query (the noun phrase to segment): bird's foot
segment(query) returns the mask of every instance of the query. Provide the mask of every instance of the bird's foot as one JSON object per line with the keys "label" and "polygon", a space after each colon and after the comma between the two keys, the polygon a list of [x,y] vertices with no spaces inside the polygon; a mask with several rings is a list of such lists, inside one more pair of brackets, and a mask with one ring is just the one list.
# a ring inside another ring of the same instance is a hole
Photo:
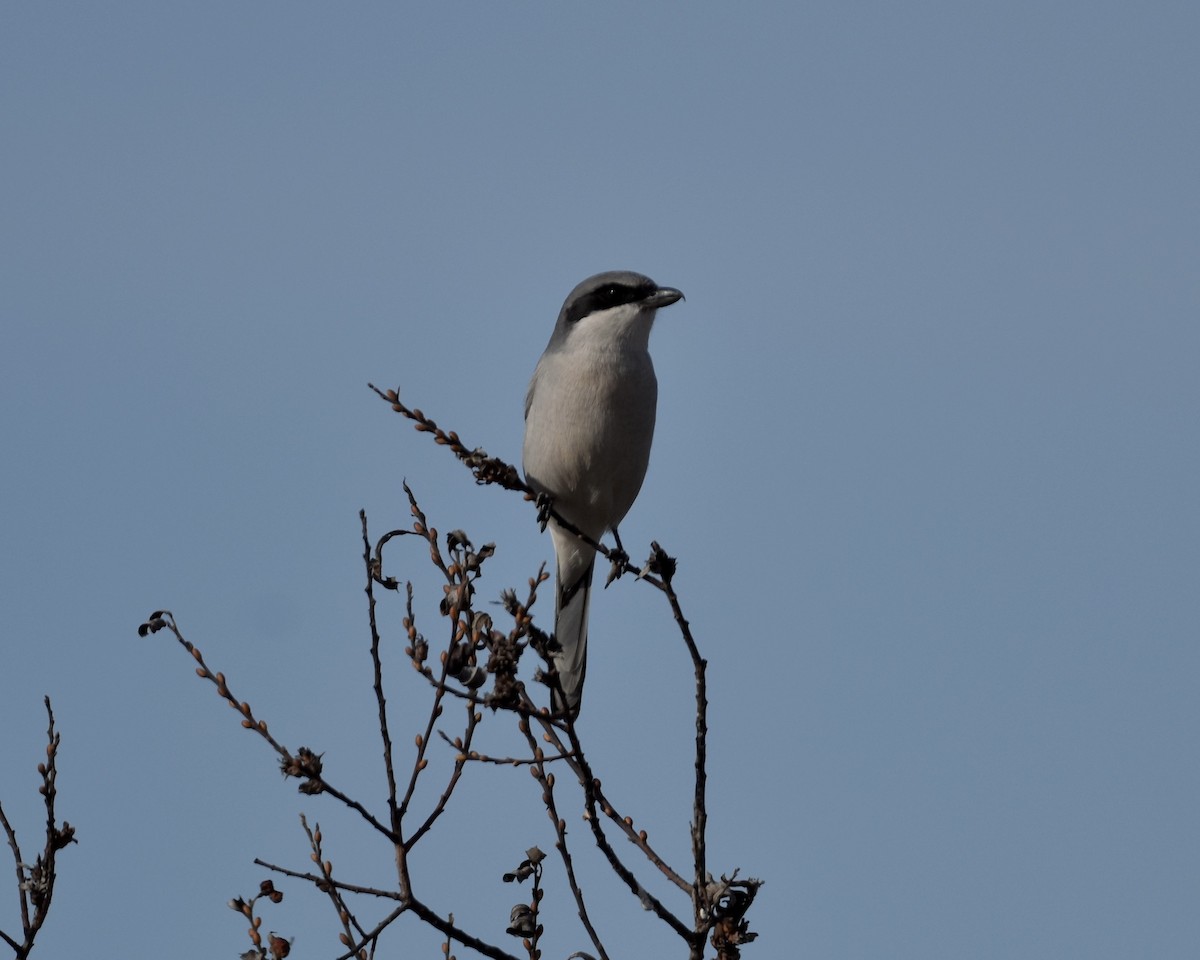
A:
{"label": "bird's foot", "polygon": [[629,556],[624,549],[617,528],[613,526],[612,533],[616,546],[608,551],[608,558],[611,563],[610,571],[605,583],[605,588],[625,573],[629,563]]}
{"label": "bird's foot", "polygon": [[544,492],[538,492],[535,498],[535,503],[537,510],[537,520],[540,532],[544,533],[550,519],[550,514],[553,507],[553,498]]}

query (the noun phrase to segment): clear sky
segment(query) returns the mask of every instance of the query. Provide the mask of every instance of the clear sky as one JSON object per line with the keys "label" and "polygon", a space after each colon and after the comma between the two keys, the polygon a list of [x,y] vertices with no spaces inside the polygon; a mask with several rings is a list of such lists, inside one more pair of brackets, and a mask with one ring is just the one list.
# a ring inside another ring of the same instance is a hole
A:
{"label": "clear sky", "polygon": [[[225,901],[257,889],[256,855],[302,869],[309,863],[298,812],[318,821],[343,879],[387,883],[390,857],[331,802],[299,796],[176,647],[134,632],[149,611],[164,606],[286,744],[325,750],[329,776],[381,806],[357,514],[364,507],[376,532],[407,523],[406,477],[435,525],[500,545],[480,589],[520,586],[552,550],[521,499],[485,489],[366,390],[386,385],[493,454],[519,457],[524,389],[565,294],[587,274],[635,268],[688,294],[660,317],[651,343],[660,379],[659,427],[648,480],[621,534],[636,558],[654,538],[681,559],[677,584],[711,669],[711,866],[767,880],[752,916],[751,958],[1185,958],[1200,945],[1200,447],[1200,9],[1193,3],[331,4],[327,3],[8,3],[0,17],[0,517],[0,800],[34,849],[45,693],[53,697],[62,734],[59,813],[78,827],[39,954],[52,957],[233,957],[250,945]],[[666,609],[649,588],[624,581],[595,598],[584,730],[606,783],[675,861],[687,865],[691,671]],[[528,846],[554,843],[524,771],[475,769],[455,804],[460,839],[420,862],[432,905],[498,937],[515,894],[498,881]],[[584,881],[611,949],[623,956],[680,956],[675,945],[590,860]],[[294,957],[335,957],[337,927],[321,899],[293,885],[263,923],[297,938]],[[422,693],[401,655],[390,666],[400,760],[410,757]],[[546,957],[587,947],[551,864]],[[387,952],[432,956],[437,948],[410,922]],[[11,869],[0,870],[0,928],[16,926]],[[398,650],[401,609],[388,597],[381,623]],[[408,573],[432,590],[416,549]]]}

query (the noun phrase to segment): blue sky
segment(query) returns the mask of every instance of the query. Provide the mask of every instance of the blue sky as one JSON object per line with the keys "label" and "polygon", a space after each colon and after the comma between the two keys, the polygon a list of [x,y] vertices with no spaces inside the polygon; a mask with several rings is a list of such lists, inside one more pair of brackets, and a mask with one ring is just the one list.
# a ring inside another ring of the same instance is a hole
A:
{"label": "blue sky", "polygon": [[[745,957],[1193,957],[1200,938],[1200,774],[1197,769],[1200,590],[1200,185],[1196,7],[1153,4],[441,4],[9,4],[0,23],[1,469],[0,799],[32,849],[45,693],[53,697],[61,733],[59,814],[78,826],[40,954],[232,957],[249,945],[226,900],[257,888],[256,856],[302,869],[308,861],[297,813],[318,821],[343,879],[388,883],[389,855],[332,804],[299,796],[176,648],[134,632],[149,611],[164,606],[286,744],[324,750],[330,776],[378,805],[384,797],[372,713],[357,511],[365,507],[376,532],[406,523],[405,477],[435,525],[500,545],[480,589],[520,585],[551,552],[526,503],[473,482],[366,390],[391,385],[471,444],[517,459],[525,385],[566,292],[598,269],[635,268],[688,294],[660,318],[651,342],[660,380],[659,430],[647,483],[621,534],[635,557],[655,538],[681,559],[677,585],[711,668],[710,864],[767,880],[750,920],[761,936]],[[606,783],[674,860],[687,864],[691,671],[665,608],[651,590],[624,581],[596,598],[584,730]],[[453,809],[461,833],[421,861],[429,901],[484,933],[502,929],[514,895],[498,881],[530,845],[554,842],[525,773],[475,769]],[[583,880],[614,954],[681,955],[596,862]],[[294,956],[337,956],[336,926],[324,903],[293,886],[263,923],[297,937]],[[390,667],[400,760],[420,722],[421,690],[401,656]],[[548,898],[547,957],[587,947],[568,901],[557,889]],[[388,948],[433,955],[434,943],[410,923]],[[401,609],[389,598],[381,624],[399,648]],[[0,928],[15,927],[15,895],[0,884]],[[401,569],[434,597],[418,549]]]}

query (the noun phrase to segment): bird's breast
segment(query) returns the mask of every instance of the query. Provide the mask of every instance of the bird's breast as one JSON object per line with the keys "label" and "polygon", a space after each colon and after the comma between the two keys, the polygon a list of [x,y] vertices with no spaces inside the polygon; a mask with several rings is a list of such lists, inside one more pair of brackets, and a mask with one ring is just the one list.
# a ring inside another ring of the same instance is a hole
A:
{"label": "bird's breast", "polygon": [[620,522],[638,494],[647,469],[656,415],[657,383],[648,352],[581,350],[543,358],[536,373],[527,417],[523,461],[530,484],[556,498],[560,512],[596,536]]}

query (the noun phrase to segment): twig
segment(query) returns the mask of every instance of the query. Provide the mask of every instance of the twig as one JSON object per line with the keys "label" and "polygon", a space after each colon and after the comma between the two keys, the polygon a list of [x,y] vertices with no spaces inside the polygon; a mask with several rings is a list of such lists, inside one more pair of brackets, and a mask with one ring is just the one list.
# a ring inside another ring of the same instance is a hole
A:
{"label": "twig", "polygon": [[609,842],[601,826],[597,806],[597,800],[594,786],[596,779],[584,757],[572,723],[568,723],[568,732],[573,753],[579,766],[580,780],[584,793],[586,817],[597,847],[604,854],[613,870],[625,883],[644,908],[652,911],[686,941],[691,942],[695,935],[677,916],[643,886],[634,874],[624,863]]}
{"label": "twig", "polygon": [[370,813],[362,804],[346,795],[323,777],[321,755],[303,746],[294,754],[271,735],[266,720],[255,719],[251,705],[246,701],[239,701],[230,690],[223,673],[213,671],[208,667],[200,650],[183,636],[171,612],[161,609],[155,612],[138,628],[139,635],[146,636],[167,628],[200,666],[195,669],[198,676],[213,683],[221,697],[242,715],[242,727],[256,733],[271,746],[280,758],[280,766],[285,776],[302,778],[305,782],[300,785],[300,792],[312,795],[325,792],[359,814],[362,819],[390,840],[395,840],[393,832]]}
{"label": "twig", "polygon": [[424,904],[414,898],[406,906],[423,921],[445,935],[482,954],[495,960],[518,960],[514,955],[477,938],[458,927],[452,922],[444,919]]}
{"label": "twig", "polygon": [[695,679],[696,718],[693,815],[691,830],[694,866],[693,903],[697,929],[704,929],[711,923],[712,905],[706,896],[708,877],[706,862],[706,837],[707,811],[706,807],[707,713],[706,661],[700,654],[673,586],[674,559],[667,556],[657,542],[651,542],[652,562],[662,573],[664,591],[693,663]]}
{"label": "twig", "polygon": [[[495,484],[507,489],[523,493],[528,500],[539,501],[539,493],[522,480],[516,467],[497,457],[490,457],[483,448],[468,449],[455,431],[445,432],[419,409],[410,408],[400,401],[398,391],[391,389],[385,391],[369,383],[369,388],[396,412],[414,422],[416,431],[433,434],[435,443],[447,447],[472,473],[478,485]],[[609,547],[583,531],[555,510],[551,502],[545,506],[545,516],[554,519],[559,526],[578,537],[610,561],[617,560],[620,573],[630,573],[659,590],[663,588],[662,582],[632,564],[622,551]]]}
{"label": "twig", "polygon": [[[527,720],[521,719],[519,729],[526,738],[533,756],[532,773],[543,789],[542,800],[556,833],[556,844],[566,872],[569,887],[574,898],[579,916],[589,937],[600,956],[600,960],[609,960],[604,946],[590,918],[582,890],[578,882],[568,844],[566,821],[558,812],[554,793],[555,779],[554,774],[546,771],[544,764],[548,760],[534,738]],[[568,754],[560,753],[559,758],[568,759]]]}
{"label": "twig", "polygon": [[[481,714],[474,710],[473,705],[468,704],[467,709],[468,720],[464,735],[459,741],[459,752],[456,756],[450,778],[440,797],[422,824],[405,842],[406,849],[410,850],[432,827],[445,810],[452,794],[460,779],[470,755],[470,746],[475,732],[481,720]],[[427,739],[421,742],[427,743]]]}
{"label": "twig", "polygon": [[282,902],[284,895],[282,891],[276,889],[270,878],[260,883],[259,892],[250,898],[237,897],[228,902],[229,907],[243,916],[250,923],[247,933],[254,949],[243,956],[244,960],[265,960],[269,951],[274,960],[282,960],[290,951],[291,943],[272,931],[268,937],[268,945],[264,948],[262,935],[260,931],[262,920],[255,912],[258,901],[265,898],[274,904]]}
{"label": "twig", "polygon": [[317,863],[325,882],[316,884],[317,888],[324,891],[328,897],[344,930],[339,937],[344,946],[354,948],[356,938],[359,942],[356,954],[365,942],[366,932],[350,909],[334,880],[332,873],[332,863],[325,858],[322,843],[323,838],[319,823],[314,830],[309,827],[306,817],[301,813],[301,824],[309,840],[313,861]]}
{"label": "twig", "polygon": [[368,602],[368,617],[371,636],[371,654],[373,669],[374,690],[377,704],[388,794],[389,820],[392,834],[399,837],[401,824],[397,798],[397,786],[393,763],[393,749],[389,729],[386,699],[383,688],[380,640],[376,617],[376,602],[373,590],[375,580],[365,510],[359,511],[364,551],[364,560],[368,573],[366,587]]}
{"label": "twig", "polygon": [[[321,755],[302,747],[294,754],[271,735],[265,722],[256,718],[249,704],[234,697],[223,675],[210,670],[197,648],[184,639],[169,611],[156,611],[138,631],[143,635],[168,628],[199,665],[197,670],[242,717],[242,726],[259,734],[278,754],[285,774],[302,778],[302,793],[327,793],[355,812],[393,845],[397,874],[396,891],[335,880],[331,863],[324,856],[320,827],[311,830],[301,817],[318,872],[302,872],[255,860],[265,868],[318,887],[335,907],[347,951],[337,960],[367,960],[375,954],[382,932],[406,912],[442,934],[447,958],[454,940],[491,960],[518,960],[512,954],[458,927],[452,914],[439,913],[415,895],[408,853],[443,817],[469,762],[530,767],[556,835],[556,843],[579,915],[600,960],[609,958],[591,918],[576,871],[551,763],[567,764],[581,783],[583,814],[596,847],[640,903],[684,939],[690,960],[701,960],[709,932],[719,960],[737,960],[740,946],[755,939],[744,918],[760,884],[757,880],[710,879],[706,862],[707,664],[700,654],[672,582],[676,564],[655,541],[645,567],[635,568],[618,544],[612,549],[581,533],[523,481],[515,467],[478,449],[467,449],[456,433],[443,431],[433,420],[401,403],[395,391],[371,390],[470,468],[478,484],[498,484],[539,502],[539,516],[580,537],[613,563],[615,573],[633,573],[666,596],[694,668],[696,709],[693,807],[690,828],[693,876],[689,881],[666,863],[631,817],[620,815],[593,772],[570,716],[556,716],[533,703],[516,671],[523,651],[531,646],[547,665],[534,676],[553,688],[557,680],[553,655],[555,639],[536,627],[531,614],[539,586],[548,576],[543,567],[531,581],[528,599],[522,606],[511,589],[503,592],[501,602],[514,621],[510,631],[494,630],[490,614],[473,609],[474,584],[494,549],[490,543],[476,550],[461,530],[447,534],[445,554],[437,530],[430,526],[411,489],[403,484],[413,518],[412,528],[389,531],[372,546],[365,512],[360,511],[373,677],[387,785],[387,827],[362,805],[334,788],[323,776]],[[383,678],[383,644],[378,627],[375,584],[398,592],[401,582],[384,574],[383,548],[394,539],[413,536],[427,545],[429,561],[445,578],[440,613],[449,621],[447,639],[435,665],[429,662],[430,645],[417,629],[411,582],[407,584],[406,628],[409,644],[404,652],[433,691],[423,729],[415,735],[416,755],[406,784],[398,773]],[[612,846],[604,822],[607,818],[673,886],[689,895],[693,910],[691,926],[649,891]],[[514,715],[530,751],[530,758],[485,756],[471,749],[485,706]],[[429,763],[429,744],[435,733],[457,750],[443,790],[415,829],[405,835],[419,780]],[[539,958],[541,867],[534,868],[534,902],[507,931],[522,936],[530,960]],[[347,898],[355,895],[391,900],[395,907],[369,931],[352,913]],[[448,697],[463,702],[467,714],[462,734],[452,739],[436,727]],[[536,721],[553,750],[548,754],[531,734],[531,719]],[[23,877],[16,838],[0,811]],[[489,693],[478,693],[489,674],[494,679]]]}
{"label": "twig", "polygon": [[403,902],[404,898],[402,894],[396,891],[350,883],[321,875],[296,870],[272,863],[256,857],[253,862],[257,865],[290,878],[304,880],[319,888],[323,885],[328,884],[346,892]]}
{"label": "twig", "polygon": [[26,960],[33,948],[35,939],[47,918],[54,894],[57,877],[57,853],[76,840],[74,827],[64,820],[60,828],[57,824],[55,806],[57,791],[57,753],[62,738],[56,729],[51,702],[48,696],[43,698],[48,720],[47,732],[46,761],[37,765],[42,781],[39,791],[42,795],[46,815],[43,847],[32,866],[24,862],[15,830],[0,804],[0,824],[3,828],[14,857],[22,931],[20,940],[0,929],[0,937],[14,952],[16,960]]}
{"label": "twig", "polygon": [[645,830],[637,831],[631,817],[623,817],[603,792],[600,780],[590,773],[590,768],[577,762],[575,751],[562,744],[557,731],[544,716],[537,719],[542,723],[547,741],[552,743],[561,751],[560,756],[571,765],[581,784],[591,783],[596,805],[626,836],[668,880],[684,892],[690,893],[692,885],[667,864],[651,845]]}

